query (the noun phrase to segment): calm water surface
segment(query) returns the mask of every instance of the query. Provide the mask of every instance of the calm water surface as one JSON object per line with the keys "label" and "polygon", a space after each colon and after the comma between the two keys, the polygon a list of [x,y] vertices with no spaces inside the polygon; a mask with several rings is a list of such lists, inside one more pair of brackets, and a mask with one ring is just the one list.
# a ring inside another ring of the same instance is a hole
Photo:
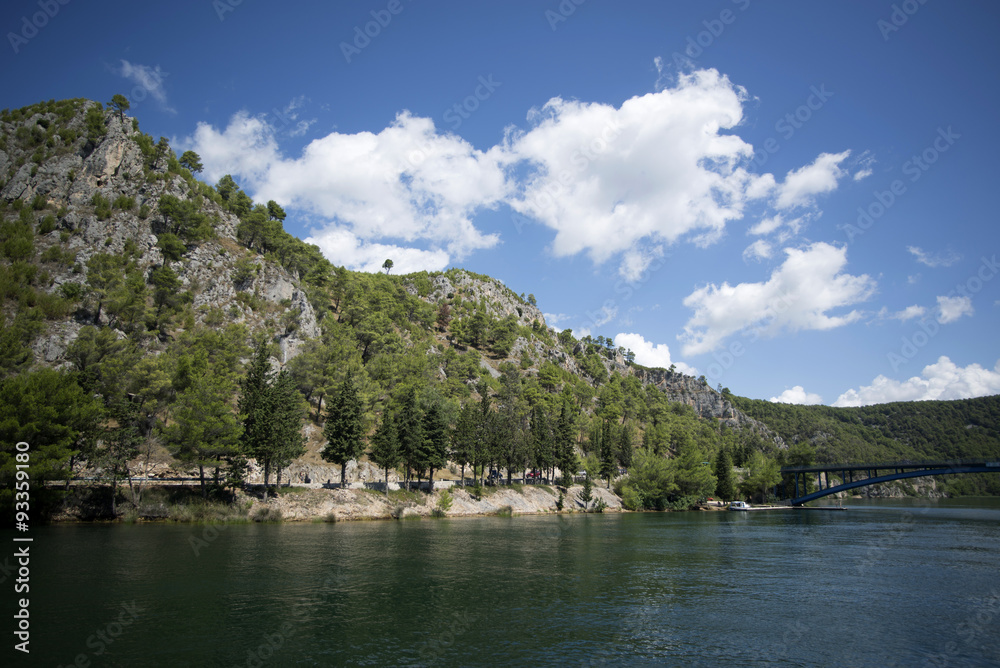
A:
{"label": "calm water surface", "polygon": [[1000,504],[991,500],[927,503],[857,502],[846,512],[779,511],[486,518],[335,524],[229,526],[223,529],[192,525],[60,526],[33,529],[31,613],[33,624],[31,665],[71,665],[80,657],[94,666],[527,665],[828,666],[1000,666]]}

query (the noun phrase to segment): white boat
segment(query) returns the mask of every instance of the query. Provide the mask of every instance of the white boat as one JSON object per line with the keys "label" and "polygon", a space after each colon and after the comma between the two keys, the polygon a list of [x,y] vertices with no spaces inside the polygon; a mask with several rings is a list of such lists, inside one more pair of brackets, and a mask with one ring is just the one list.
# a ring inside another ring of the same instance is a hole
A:
{"label": "white boat", "polygon": [[751,509],[751,506],[747,503],[743,501],[734,501],[729,504],[728,510],[733,511],[747,511]]}

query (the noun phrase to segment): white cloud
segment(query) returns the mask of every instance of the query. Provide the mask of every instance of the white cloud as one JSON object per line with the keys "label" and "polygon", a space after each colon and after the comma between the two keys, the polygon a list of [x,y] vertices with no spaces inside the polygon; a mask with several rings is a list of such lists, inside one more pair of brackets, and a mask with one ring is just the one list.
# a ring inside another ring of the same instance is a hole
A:
{"label": "white cloud", "polygon": [[[551,251],[558,257],[586,252],[596,264],[643,246],[651,248],[686,237],[703,245],[720,238],[727,221],[742,217],[746,201],[767,194],[768,187],[753,189],[761,178],[744,169],[754,149],[737,136],[719,132],[737,126],[743,119],[742,105],[747,94],[713,69],[680,76],[675,87],[627,100],[617,109],[610,105],[553,99],[529,115],[535,126],[527,132],[510,132],[505,143],[505,160],[512,166],[527,166],[531,171],[510,201],[511,207],[556,231]],[[628,279],[640,273],[658,254],[648,251],[627,256],[619,271]]]}
{"label": "white cloud", "polygon": [[164,88],[164,78],[169,75],[163,72],[159,66],[152,67],[131,63],[123,59],[117,74],[132,82],[135,86],[126,96],[133,105],[143,100],[147,94],[157,101],[168,111],[175,113],[175,110],[168,106],[166,92]]}
{"label": "white cloud", "polygon": [[774,250],[770,243],[762,239],[758,239],[744,250],[742,255],[745,261],[752,259],[758,261],[771,258],[774,254]]}
{"label": "white cloud", "polygon": [[921,248],[914,246],[910,246],[906,249],[916,258],[918,262],[932,268],[950,266],[961,260],[961,256],[954,251],[950,250],[946,252],[937,254],[924,252]]}
{"label": "white cloud", "polygon": [[974,310],[971,301],[971,297],[965,296],[947,297],[949,296],[938,296],[937,301],[939,314],[938,317],[938,322],[942,324],[947,324],[955,321],[966,315],[973,316]]}
{"label": "white cloud", "polygon": [[[432,246],[431,251],[412,249],[411,256],[447,263],[453,255],[460,259],[473,250],[496,246],[499,236],[480,232],[470,219],[478,209],[496,206],[506,193],[507,181],[497,158],[499,148],[483,154],[455,135],[439,135],[430,119],[414,117],[403,111],[392,124],[378,133],[343,134],[335,132],[309,143],[298,158],[284,157],[276,144],[273,127],[261,119],[240,111],[223,131],[202,123],[187,142],[201,157],[210,181],[229,173],[237,176],[256,200],[273,200],[331,220],[327,232],[337,240],[345,230],[362,243],[358,248],[378,247],[374,240],[392,240],[394,249],[421,242]],[[314,230],[313,239],[323,239],[325,231]]]}
{"label": "white cloud", "polygon": [[336,265],[341,265],[350,269],[374,273],[380,271],[385,260],[390,258],[393,262],[393,271],[398,274],[405,274],[418,271],[440,271],[447,267],[449,260],[448,254],[440,249],[430,251],[376,243],[366,243],[347,230],[330,226],[321,231],[316,231],[303,241],[318,246],[325,256]]}
{"label": "white cloud", "polygon": [[[400,112],[393,123],[378,132],[332,133],[313,140],[296,156],[284,155],[275,137],[305,133],[314,121],[297,119],[304,98],[296,98],[274,117],[238,112],[223,129],[202,123],[181,145],[200,154],[209,181],[231,173],[257,201],[272,200],[327,222],[334,235],[346,230],[365,248],[379,243],[429,253],[445,252],[450,261],[500,243],[499,235],[478,230],[473,216],[503,203],[555,231],[550,250],[557,258],[586,252],[595,264],[617,259],[621,276],[636,281],[679,240],[706,246],[722,237],[728,221],[741,219],[749,202],[764,200],[765,207],[783,209],[812,206],[815,196],[832,191],[845,172],[839,165],[851,153],[821,154],[812,164],[789,172],[779,185],[773,175],[748,172],[754,148],[733,132],[743,121],[747,92],[713,69],[679,75],[668,87],[612,105],[554,98],[528,113],[530,130],[508,128],[503,143],[481,151],[457,135],[439,133],[431,119]],[[791,218],[773,216],[758,223],[755,234],[777,233],[771,244],[786,242],[813,213]]]}
{"label": "white cloud", "polygon": [[903,310],[892,314],[890,317],[904,322],[916,318],[923,317],[926,313],[926,308],[918,305],[911,305]]}
{"label": "white cloud", "polygon": [[820,395],[813,393],[806,392],[803,386],[798,385],[783,391],[779,396],[770,398],[769,401],[777,403],[782,403],[806,405],[818,404],[822,403],[822,399]]}
{"label": "white cloud", "polygon": [[857,182],[862,180],[870,176],[873,172],[873,170],[869,168],[865,168],[856,172],[853,176],[853,180]]}
{"label": "white cloud", "polygon": [[683,303],[695,312],[684,326],[684,334],[678,337],[684,344],[683,351],[686,356],[712,351],[726,338],[744,328],[752,328],[760,335],[773,336],[781,331],[814,330],[828,330],[854,322],[862,315],[856,310],[840,315],[830,315],[829,311],[849,306],[866,300],[875,292],[876,282],[867,275],[855,276],[842,272],[847,263],[846,249],[819,242],[803,249],[785,248],[787,258],[765,283],[742,283],[735,286],[710,284],[691,293]]}
{"label": "white cloud", "polygon": [[1000,359],[992,370],[986,369],[975,363],[965,367],[958,367],[946,356],[941,356],[936,363],[926,366],[919,377],[915,376],[905,381],[896,381],[881,374],[873,380],[871,385],[849,390],[841,395],[833,406],[858,406],[899,401],[950,400],[985,396],[1000,393]]}
{"label": "white cloud", "polygon": [[654,344],[645,340],[641,334],[633,333],[619,333],[614,338],[615,344],[633,350],[636,362],[644,366],[668,369],[674,364],[679,372],[689,375],[698,375],[696,369],[682,362],[672,360],[669,348],[666,344]]}
{"label": "white cloud", "polygon": [[836,189],[838,179],[844,176],[847,172],[839,166],[850,154],[849,150],[836,154],[823,153],[810,165],[788,172],[784,181],[778,188],[777,199],[775,206],[779,209],[787,209],[810,205],[816,195],[827,193]]}

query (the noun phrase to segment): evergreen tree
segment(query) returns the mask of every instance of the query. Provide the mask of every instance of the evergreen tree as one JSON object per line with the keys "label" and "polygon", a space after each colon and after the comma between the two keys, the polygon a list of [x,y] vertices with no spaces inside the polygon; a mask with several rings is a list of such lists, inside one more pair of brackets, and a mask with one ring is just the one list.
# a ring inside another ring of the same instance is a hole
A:
{"label": "evergreen tree", "polygon": [[627,425],[621,429],[617,454],[618,462],[623,468],[627,469],[632,466],[633,453],[633,436],[631,427]]}
{"label": "evergreen tree", "polygon": [[610,489],[612,479],[615,473],[616,453],[615,443],[612,431],[611,422],[609,419],[605,419],[602,424],[600,440],[600,474],[607,479],[607,488]]}
{"label": "evergreen tree", "polygon": [[343,383],[328,405],[327,419],[324,428],[324,433],[327,443],[321,454],[323,459],[341,465],[341,486],[344,487],[346,482],[346,463],[351,460],[357,460],[364,452],[363,438],[364,434],[362,409],[360,400],[351,375],[349,373]]}
{"label": "evergreen tree", "polygon": [[270,390],[273,379],[267,344],[260,343],[257,348],[241,384],[241,393],[238,408],[243,424],[243,431],[240,442],[243,451],[247,457],[254,458],[264,469],[264,484],[266,497],[270,474],[275,455],[275,445],[272,439],[273,427],[272,423],[274,412]]}
{"label": "evergreen tree", "polygon": [[579,495],[580,500],[583,502],[585,510],[589,509],[589,504],[593,497],[592,490],[592,484],[591,477],[588,472],[584,479],[582,489]]}
{"label": "evergreen tree", "polygon": [[570,413],[569,400],[564,400],[559,419],[557,430],[558,465],[562,473],[562,485],[568,487],[572,484],[574,472],[578,469],[578,459],[576,455],[574,444],[574,429]]}
{"label": "evergreen tree", "polygon": [[404,397],[400,410],[396,414],[396,430],[399,438],[401,458],[406,468],[405,476],[408,484],[411,479],[411,473],[415,471],[422,474],[419,462],[424,443],[422,414],[418,405],[415,392],[411,389]]}
{"label": "evergreen tree", "polygon": [[449,440],[448,427],[442,414],[440,404],[434,400],[428,407],[423,416],[423,427],[424,445],[422,455],[425,464],[429,471],[430,489],[433,493],[433,478],[435,469],[441,469],[446,465],[448,440]]}
{"label": "evergreen tree", "polygon": [[117,516],[117,494],[119,482],[128,479],[131,485],[131,471],[128,462],[138,456],[141,439],[138,428],[138,409],[127,400],[120,400],[107,409],[107,416],[110,420],[105,430],[102,445],[91,460],[91,464],[100,469],[100,478],[110,481],[112,486],[111,505],[112,516]]}
{"label": "evergreen tree", "polygon": [[461,466],[462,487],[465,487],[465,468],[467,464],[475,461],[477,413],[472,401],[468,401],[463,407],[459,414],[455,430],[452,434],[452,440],[451,459]]}
{"label": "evergreen tree", "polygon": [[217,467],[236,456],[242,428],[231,406],[234,389],[224,376],[203,372],[194,375],[191,382],[177,397],[171,408],[172,423],[162,431],[164,442],[177,458],[190,465],[198,465],[202,497],[207,496],[204,466]]}
{"label": "evergreen tree", "polygon": [[130,109],[130,102],[126,97],[120,94],[114,94],[108,106],[114,111],[118,113],[120,120],[124,123],[124,112]]}
{"label": "evergreen tree", "polygon": [[715,493],[723,502],[727,502],[735,498],[734,480],[732,459],[727,448],[723,447],[717,457],[716,462],[716,470],[715,474],[717,480]]}
{"label": "evergreen tree", "polygon": [[389,470],[397,466],[400,460],[400,447],[394,419],[386,412],[372,439],[369,457],[375,464],[385,470],[385,494],[388,499],[388,482]]}
{"label": "evergreen tree", "polygon": [[280,488],[280,471],[305,452],[305,438],[301,435],[304,416],[304,405],[302,397],[287,371],[281,371],[270,390],[271,402],[274,412],[272,419],[272,436],[275,447],[274,464],[277,474],[277,483]]}

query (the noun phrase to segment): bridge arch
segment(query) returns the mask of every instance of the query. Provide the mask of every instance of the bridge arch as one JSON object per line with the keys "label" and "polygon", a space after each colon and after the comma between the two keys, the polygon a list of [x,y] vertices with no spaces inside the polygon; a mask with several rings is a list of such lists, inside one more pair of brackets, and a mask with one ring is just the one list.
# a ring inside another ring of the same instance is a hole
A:
{"label": "bridge arch", "polygon": [[[791,505],[798,506],[823,497],[856,488],[902,479],[929,476],[968,473],[1000,473],[1000,461],[980,461],[932,462],[899,462],[895,463],[852,465],[840,464],[782,468],[781,473],[795,475],[796,498],[788,500]],[[827,474],[836,473],[846,482],[798,496],[798,476],[809,473]],[[866,472],[869,476],[853,481],[854,471]],[[885,472],[879,476],[879,471]]]}

